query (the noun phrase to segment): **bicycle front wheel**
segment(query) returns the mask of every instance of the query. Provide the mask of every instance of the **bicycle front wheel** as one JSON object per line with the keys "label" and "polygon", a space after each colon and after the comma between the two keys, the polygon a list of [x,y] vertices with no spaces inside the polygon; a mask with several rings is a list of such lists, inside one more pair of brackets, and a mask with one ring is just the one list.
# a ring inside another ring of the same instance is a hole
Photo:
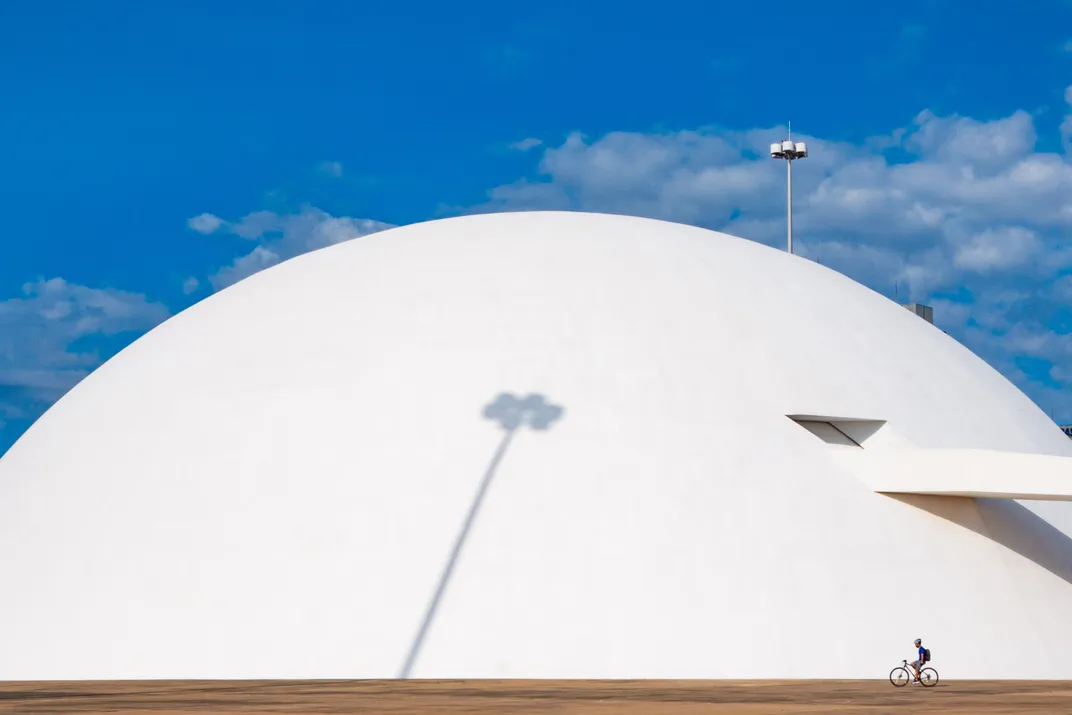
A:
{"label": "bicycle front wheel", "polygon": [[937,671],[929,667],[921,670],[920,675],[920,680],[923,686],[928,687],[932,687],[938,683],[939,677]]}
{"label": "bicycle front wheel", "polygon": [[890,674],[889,678],[891,683],[896,687],[904,687],[910,682],[911,677],[908,671],[903,667],[896,667]]}

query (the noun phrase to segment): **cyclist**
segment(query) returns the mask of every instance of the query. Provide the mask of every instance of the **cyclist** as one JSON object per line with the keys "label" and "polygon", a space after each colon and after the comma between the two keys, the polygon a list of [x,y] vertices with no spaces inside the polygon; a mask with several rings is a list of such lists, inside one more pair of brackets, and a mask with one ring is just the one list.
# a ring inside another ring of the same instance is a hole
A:
{"label": "cyclist", "polygon": [[911,665],[914,671],[915,675],[914,683],[920,683],[920,671],[926,661],[926,650],[922,645],[921,639],[915,639],[914,644],[917,649],[917,660],[912,662]]}

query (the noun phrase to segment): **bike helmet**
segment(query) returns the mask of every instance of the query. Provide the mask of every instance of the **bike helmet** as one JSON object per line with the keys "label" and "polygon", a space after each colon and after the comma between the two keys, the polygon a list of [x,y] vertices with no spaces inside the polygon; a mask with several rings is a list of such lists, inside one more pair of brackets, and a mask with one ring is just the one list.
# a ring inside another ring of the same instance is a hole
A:
{"label": "bike helmet", "polygon": [[915,645],[917,646],[921,645],[921,639],[917,638],[914,642]]}

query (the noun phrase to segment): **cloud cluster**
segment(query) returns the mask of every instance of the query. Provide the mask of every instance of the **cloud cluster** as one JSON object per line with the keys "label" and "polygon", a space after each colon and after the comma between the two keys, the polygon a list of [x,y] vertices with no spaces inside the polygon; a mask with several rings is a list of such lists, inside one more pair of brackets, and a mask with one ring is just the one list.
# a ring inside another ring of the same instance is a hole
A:
{"label": "cloud cluster", "polygon": [[0,302],[0,424],[7,420],[33,418],[98,365],[102,357],[100,350],[103,339],[141,332],[154,326],[168,317],[169,311],[164,305],[150,301],[143,295],[112,289],[94,289],[56,278],[28,283],[22,287],[22,295]]}
{"label": "cloud cluster", "polygon": [[[208,282],[214,290],[219,290],[259,271],[302,253],[356,238],[392,227],[393,225],[373,220],[333,216],[315,207],[306,207],[297,213],[284,215],[269,211],[259,211],[249,214],[234,223],[210,214],[202,214],[188,220],[188,227],[203,234],[225,233],[256,243],[254,247],[208,276]],[[201,284],[196,277],[191,277],[184,283],[184,292],[194,293]]]}
{"label": "cloud cluster", "polygon": [[525,152],[535,148],[542,144],[542,140],[533,137],[529,137],[510,144],[510,148],[518,151]]}
{"label": "cloud cluster", "polygon": [[[1022,110],[989,122],[958,116],[941,117],[924,110],[907,125],[858,145],[793,134],[809,143],[810,158],[794,163],[794,239],[797,252],[833,267],[894,298],[934,302],[937,322],[1009,376],[1044,406],[1072,420],[1072,165],[1067,155],[1035,151],[1038,138],[1033,117]],[[785,245],[785,164],[769,159],[770,141],[784,135],[784,126],[758,130],[734,131],[710,128],[653,134],[614,132],[592,139],[576,134],[542,152],[537,176],[494,188],[479,210],[572,209],[639,215],[701,225],[773,245]],[[1067,150],[1072,139],[1072,113],[1067,107],[1059,132]],[[1072,107],[1071,87],[1064,96]]]}
{"label": "cloud cluster", "polygon": [[[0,302],[0,429],[10,420],[31,421],[102,362],[112,352],[169,317],[169,308],[140,294],[112,289],[91,288],[55,278],[24,284],[20,296]],[[188,228],[202,234],[227,233],[256,245],[208,276],[210,285],[217,290],[257,271],[304,252],[348,240],[390,227],[382,222],[334,216],[315,208],[306,208],[294,214],[282,215],[266,211],[254,212],[233,223],[207,213],[188,219]],[[197,277],[188,277],[181,286],[187,295],[197,292],[203,284]]]}

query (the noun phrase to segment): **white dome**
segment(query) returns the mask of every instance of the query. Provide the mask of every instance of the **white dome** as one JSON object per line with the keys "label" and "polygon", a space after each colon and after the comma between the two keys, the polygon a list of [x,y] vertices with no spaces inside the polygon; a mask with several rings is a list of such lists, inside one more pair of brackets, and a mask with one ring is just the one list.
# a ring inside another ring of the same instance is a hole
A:
{"label": "white dome", "polygon": [[[1072,503],[925,495],[929,493],[1068,497],[1072,443],[1020,391],[954,340],[893,302],[822,266],[746,240],[687,226],[621,216],[540,212],[470,216],[407,226],[310,253],[246,279],[165,322],[98,369],[45,414],[0,461],[0,679],[227,678],[369,678],[416,677],[705,678],[884,678],[922,636],[942,677],[1072,679]],[[439,586],[434,614],[418,636]]]}

